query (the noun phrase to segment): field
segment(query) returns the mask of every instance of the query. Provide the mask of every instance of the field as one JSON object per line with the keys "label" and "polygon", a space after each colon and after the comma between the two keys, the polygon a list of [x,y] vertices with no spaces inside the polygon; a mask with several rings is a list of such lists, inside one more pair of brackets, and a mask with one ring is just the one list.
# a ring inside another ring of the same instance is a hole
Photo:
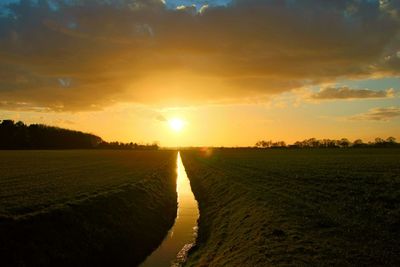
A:
{"label": "field", "polygon": [[74,150],[70,151],[0,151],[0,253],[2,266],[47,265],[67,266],[103,264],[122,266],[128,265],[134,266],[146,257],[161,241],[174,221],[176,213],[176,151],[115,151]]}
{"label": "field", "polygon": [[[285,265],[298,266],[400,266],[400,149],[270,149],[262,150],[230,149],[181,151],[181,155],[200,209],[199,233],[196,247],[191,251],[186,266],[235,266],[248,267]],[[136,266],[158,246],[173,223],[176,215],[176,151],[124,151],[73,150],[69,151],[0,151],[0,266]]]}
{"label": "field", "polygon": [[212,151],[183,151],[181,155],[200,209],[199,232],[197,247],[190,253],[187,266],[286,266],[400,266],[400,149],[363,149],[241,150],[221,149]]}

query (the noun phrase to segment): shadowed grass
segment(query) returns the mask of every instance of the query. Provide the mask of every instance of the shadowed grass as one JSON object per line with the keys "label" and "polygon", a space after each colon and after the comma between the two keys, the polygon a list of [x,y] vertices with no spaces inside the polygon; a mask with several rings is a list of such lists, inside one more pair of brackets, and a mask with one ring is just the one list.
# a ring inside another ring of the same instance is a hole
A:
{"label": "shadowed grass", "polygon": [[[109,151],[105,153],[96,151],[89,152],[85,151],[65,154],[66,166],[73,167],[73,158],[80,158],[75,163],[78,167],[87,164],[93,164],[97,166],[91,177],[80,176],[82,186],[87,188],[87,194],[83,196],[79,185],[80,180],[68,175],[68,171],[64,172],[62,166],[53,163],[59,159],[52,159],[56,154],[45,152],[48,162],[35,169],[46,171],[47,166],[58,166],[52,170],[63,177],[55,177],[62,182],[58,191],[48,193],[45,185],[35,184],[35,172],[32,172],[32,177],[28,179],[19,175],[21,183],[33,184],[32,192],[35,196],[19,199],[15,197],[9,201],[14,204],[12,213],[4,213],[0,219],[0,254],[2,266],[133,266],[137,265],[158,246],[173,223],[176,215],[176,152],[168,151],[132,152]],[[106,167],[119,170],[117,179]],[[21,212],[17,213],[17,203],[21,203]],[[56,186],[49,181],[43,184]],[[59,157],[63,158],[62,152],[58,152]],[[75,192],[74,188],[79,188],[79,192]],[[61,196],[60,192],[69,192]],[[25,168],[21,161],[20,168]],[[45,206],[41,203],[52,203]],[[40,177],[37,181],[46,179]],[[69,188],[61,188],[69,185]]]}
{"label": "shadowed grass", "polygon": [[400,215],[400,151],[396,149],[332,150],[215,150],[210,157],[196,151],[182,151],[182,158],[200,208],[199,234],[198,245],[190,254],[187,266],[228,266],[313,265],[324,266],[375,265],[398,266],[400,262]]}

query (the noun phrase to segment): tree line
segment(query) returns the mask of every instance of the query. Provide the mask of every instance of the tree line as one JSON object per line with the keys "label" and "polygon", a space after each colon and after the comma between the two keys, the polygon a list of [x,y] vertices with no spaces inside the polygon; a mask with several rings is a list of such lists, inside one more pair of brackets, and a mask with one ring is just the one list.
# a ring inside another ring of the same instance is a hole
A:
{"label": "tree line", "polygon": [[2,120],[0,124],[0,149],[125,149],[148,150],[155,150],[159,148],[158,144],[144,145],[135,143],[109,142],[104,141],[102,138],[93,134],[56,127],[40,124],[35,124],[27,125],[20,121],[15,123],[13,120]]}
{"label": "tree line", "polygon": [[263,140],[259,141],[255,144],[255,147],[260,148],[353,148],[376,147],[400,147],[400,144],[395,141],[397,140],[393,137],[388,137],[387,139],[383,139],[377,136],[373,142],[369,142],[365,143],[360,138],[352,142],[348,138],[343,138],[338,140],[332,139],[320,139],[312,138],[301,141],[298,141],[293,144],[288,145],[283,141],[279,141],[275,142],[271,140],[267,141]]}

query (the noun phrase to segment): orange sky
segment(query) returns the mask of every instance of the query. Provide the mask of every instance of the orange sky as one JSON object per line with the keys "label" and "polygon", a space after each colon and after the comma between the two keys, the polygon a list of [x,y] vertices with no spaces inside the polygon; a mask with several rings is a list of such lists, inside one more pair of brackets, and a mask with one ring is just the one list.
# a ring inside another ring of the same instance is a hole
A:
{"label": "orange sky", "polygon": [[[399,100],[400,80],[400,6],[394,1],[347,0],[339,1],[278,1],[240,0],[196,1],[130,0],[105,3],[101,1],[67,1],[63,4],[7,1],[1,3],[18,2],[11,6],[3,5],[0,9],[0,70],[0,119],[22,120],[28,123],[43,123],[95,133],[107,140],[146,142],[160,141],[164,146],[187,145],[212,145],[219,146],[252,145],[260,139],[284,140],[290,142],[307,138],[361,138],[367,141],[379,136],[400,138],[400,104]],[[181,133],[172,132],[167,121],[175,117],[185,120],[185,127]]]}

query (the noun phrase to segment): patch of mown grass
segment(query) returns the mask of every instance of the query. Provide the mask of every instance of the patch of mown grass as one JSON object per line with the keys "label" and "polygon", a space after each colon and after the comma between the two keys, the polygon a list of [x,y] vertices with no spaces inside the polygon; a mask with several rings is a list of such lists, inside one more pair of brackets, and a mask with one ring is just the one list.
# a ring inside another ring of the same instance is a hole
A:
{"label": "patch of mown grass", "polygon": [[114,190],[122,185],[135,183],[144,179],[160,168],[164,168],[166,163],[171,164],[176,153],[171,151],[123,151],[109,150],[105,151],[87,150],[29,151],[0,151],[0,216],[21,216],[47,209],[57,208],[65,203],[83,199]]}
{"label": "patch of mown grass", "polygon": [[212,155],[208,157],[197,151],[182,151],[182,159],[200,207],[199,234],[196,248],[190,253],[187,266],[268,266],[273,265],[316,266],[400,266],[400,260],[400,154],[398,149],[323,150],[223,150],[214,150]]}
{"label": "patch of mown grass", "polygon": [[[83,196],[80,189],[78,194],[74,194],[74,188],[79,188],[79,182],[66,174],[61,167],[53,172],[65,177],[59,187],[71,184],[69,189],[60,188],[58,193],[67,191],[68,198],[47,192],[46,188],[24,177],[19,181],[34,183],[33,193],[38,203],[53,203],[53,205],[37,205],[14,198],[12,203],[23,203],[29,212],[14,213],[3,213],[0,219],[0,266],[135,266],[143,260],[159,245],[173,223],[176,215],[177,204],[176,187],[176,152],[168,151],[159,151],[145,152],[146,164],[141,164],[143,154],[134,152],[118,154],[118,151],[103,153],[94,151],[98,156],[91,154],[91,161],[86,164],[96,164],[98,169],[94,173],[97,177],[88,177],[81,186],[89,188],[88,179],[96,190],[87,190],[87,194]],[[124,178],[113,181],[114,174],[104,169],[105,176],[101,177],[104,160],[116,170],[119,169],[118,175],[123,174]],[[76,163],[85,165],[85,157],[80,157]],[[23,161],[18,168],[24,168]],[[72,166],[71,160],[65,164]],[[57,199],[47,199],[54,195]],[[114,157],[110,163],[109,156]],[[85,179],[82,174],[79,179]],[[95,184],[98,178],[99,184]]]}

